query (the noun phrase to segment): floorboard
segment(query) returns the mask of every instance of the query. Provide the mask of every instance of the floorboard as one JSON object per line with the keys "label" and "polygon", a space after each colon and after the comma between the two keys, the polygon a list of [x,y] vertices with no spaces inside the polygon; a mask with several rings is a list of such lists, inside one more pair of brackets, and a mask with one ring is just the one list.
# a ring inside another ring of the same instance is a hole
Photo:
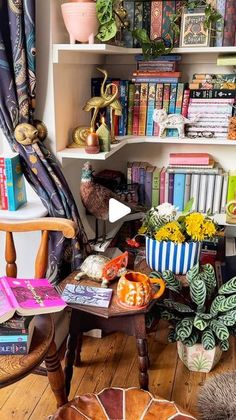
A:
{"label": "floorboard", "polygon": [[[100,339],[88,337],[84,338],[81,356],[82,360],[81,366],[74,369],[70,397],[87,392],[99,391],[105,387],[112,386],[125,387],[138,386],[138,365],[136,347],[136,341],[134,337],[129,337],[121,333],[115,333]],[[209,374],[193,373],[188,371],[178,358],[175,344],[167,343],[167,324],[160,322],[156,333],[150,334],[148,338],[150,361],[149,379],[150,391],[167,399],[173,399],[180,405],[188,410],[197,417],[196,402],[198,393],[205,380],[210,378],[216,374],[225,371],[236,370],[235,340],[231,339],[230,351],[224,353],[218,366]],[[0,390],[0,420],[45,420],[51,414],[55,412],[55,402],[46,377],[35,375],[30,375],[15,384]]]}

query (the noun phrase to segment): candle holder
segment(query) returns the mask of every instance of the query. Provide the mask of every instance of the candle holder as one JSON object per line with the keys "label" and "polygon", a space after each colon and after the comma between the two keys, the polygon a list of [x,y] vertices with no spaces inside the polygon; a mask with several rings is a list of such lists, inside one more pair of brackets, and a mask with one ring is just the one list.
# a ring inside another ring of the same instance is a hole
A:
{"label": "candle holder", "polygon": [[96,134],[97,134],[99,139],[100,151],[103,152],[109,152],[111,147],[111,134],[109,129],[105,122],[105,120],[106,119],[102,118],[102,122],[98,129],[96,130]]}
{"label": "candle holder", "polygon": [[85,152],[89,154],[96,154],[100,152],[99,139],[99,138],[96,132],[94,132],[92,127],[91,126],[90,132],[87,137],[86,142]]}

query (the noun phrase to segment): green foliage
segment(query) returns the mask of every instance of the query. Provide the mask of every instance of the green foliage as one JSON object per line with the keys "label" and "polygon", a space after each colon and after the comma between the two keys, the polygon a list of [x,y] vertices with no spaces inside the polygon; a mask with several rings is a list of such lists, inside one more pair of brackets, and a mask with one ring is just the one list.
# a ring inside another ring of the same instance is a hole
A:
{"label": "green foliage", "polygon": [[117,26],[115,21],[115,17],[113,11],[113,0],[96,0],[96,10],[99,23],[100,23],[99,30],[97,37],[101,42],[106,42],[113,38],[116,35],[117,31]]}
{"label": "green foliage", "polygon": [[205,350],[213,349],[218,344],[222,350],[226,351],[229,347],[229,334],[236,335],[236,292],[235,294],[236,280],[235,276],[217,290],[216,279],[213,267],[209,264],[201,266],[197,263],[186,275],[189,283],[189,287],[184,287],[180,286],[180,280],[169,270],[162,273],[162,276],[166,283],[166,288],[171,291],[168,299],[164,299],[162,303],[157,303],[160,317],[170,322],[171,328],[168,340],[173,341],[180,341],[189,346],[201,342]]}

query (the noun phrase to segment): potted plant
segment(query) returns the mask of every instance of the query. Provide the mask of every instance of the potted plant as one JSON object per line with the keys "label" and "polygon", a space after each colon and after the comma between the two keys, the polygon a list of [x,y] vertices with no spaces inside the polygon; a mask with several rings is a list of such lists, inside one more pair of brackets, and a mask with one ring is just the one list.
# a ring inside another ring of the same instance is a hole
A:
{"label": "potted plant", "polygon": [[216,235],[217,229],[216,225],[207,213],[206,216],[198,212],[190,212],[192,206],[193,200],[189,200],[183,212],[178,216],[176,207],[168,203],[164,203],[149,210],[144,217],[142,225],[138,233],[146,236],[146,257],[147,263],[153,270],[162,271],[169,269],[178,274],[185,274],[198,260],[202,241],[208,238],[212,238]]}
{"label": "potted plant", "polygon": [[[169,321],[170,325],[170,330],[168,338],[170,342],[177,342],[178,353],[180,358],[190,371],[209,372],[220,359],[222,351],[227,351],[229,348],[229,336],[236,333],[236,276],[218,288],[213,266],[209,264],[201,266],[197,264],[187,272],[186,277],[188,283],[187,287],[183,285],[179,278],[174,275],[172,271],[164,271],[161,275],[166,284],[166,288],[169,289],[169,296],[160,303],[157,303],[158,317]],[[154,272],[149,277],[160,277],[160,273]]]}

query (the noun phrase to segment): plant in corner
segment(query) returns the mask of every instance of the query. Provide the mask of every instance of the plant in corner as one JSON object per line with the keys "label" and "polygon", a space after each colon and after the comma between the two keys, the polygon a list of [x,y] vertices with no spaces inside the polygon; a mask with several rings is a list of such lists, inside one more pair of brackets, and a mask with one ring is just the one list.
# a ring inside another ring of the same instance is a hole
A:
{"label": "plant in corner", "polygon": [[236,276],[224,284],[218,289],[214,269],[209,263],[202,266],[196,265],[185,274],[189,285],[185,288],[181,281],[170,271],[164,271],[161,275],[156,272],[151,273],[150,277],[162,277],[166,284],[166,288],[169,289],[169,297],[162,302],[156,304],[158,315],[161,319],[168,320],[170,324],[170,330],[168,339],[171,343],[177,341],[178,355],[189,370],[207,372],[211,370],[219,360],[222,352],[229,350],[229,339],[230,335],[236,335]]}

